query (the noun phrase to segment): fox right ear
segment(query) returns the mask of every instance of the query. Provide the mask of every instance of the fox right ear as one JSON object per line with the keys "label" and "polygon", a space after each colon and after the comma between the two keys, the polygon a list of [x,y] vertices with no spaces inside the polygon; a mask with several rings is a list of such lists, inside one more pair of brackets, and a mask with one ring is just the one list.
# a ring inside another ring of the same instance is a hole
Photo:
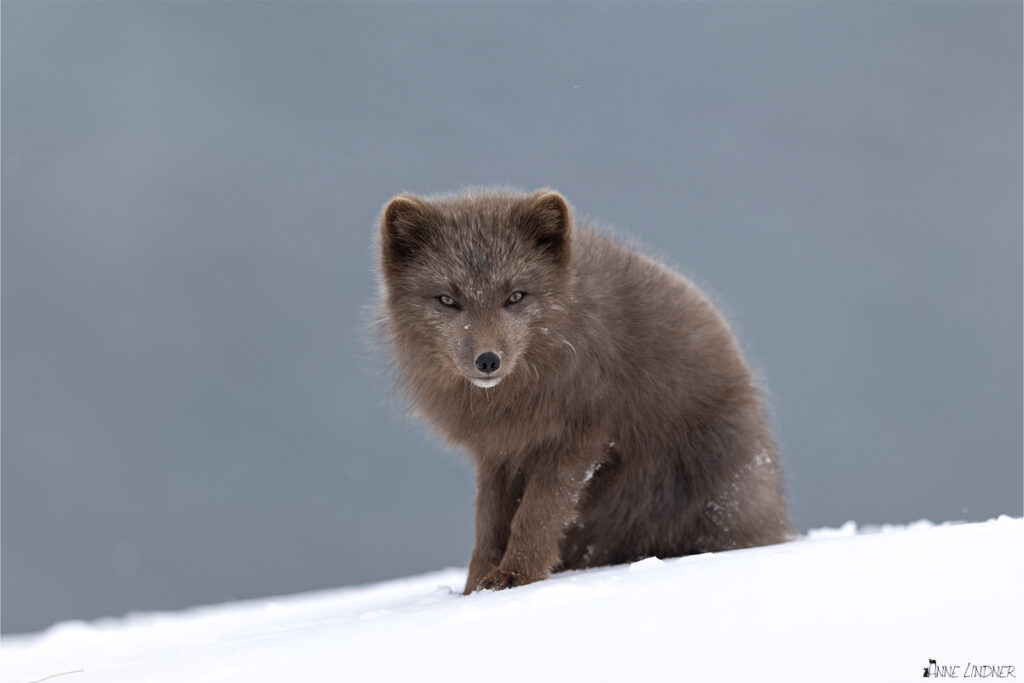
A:
{"label": "fox right ear", "polygon": [[413,258],[426,241],[426,237],[430,232],[429,228],[435,221],[435,213],[426,201],[413,195],[405,194],[394,197],[384,208],[381,219],[380,230],[382,253],[385,264],[407,261]]}

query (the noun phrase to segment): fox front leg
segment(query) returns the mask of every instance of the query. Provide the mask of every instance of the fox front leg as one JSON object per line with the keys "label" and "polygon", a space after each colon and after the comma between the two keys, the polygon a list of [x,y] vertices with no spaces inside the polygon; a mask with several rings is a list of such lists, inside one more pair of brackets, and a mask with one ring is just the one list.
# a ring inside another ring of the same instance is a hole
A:
{"label": "fox front leg", "polygon": [[481,461],[477,469],[477,482],[475,530],[475,540],[464,595],[480,589],[483,578],[502,560],[508,543],[511,524],[522,494],[522,475],[519,471],[511,472],[508,467],[491,465],[485,461]]}
{"label": "fox front leg", "polygon": [[559,546],[566,529],[576,517],[579,499],[588,480],[586,472],[594,466],[591,460],[563,453],[542,458],[532,467],[525,484],[522,500],[512,519],[505,550],[500,563],[489,571],[480,582],[481,587],[493,590],[526,584],[545,579],[559,562]]}

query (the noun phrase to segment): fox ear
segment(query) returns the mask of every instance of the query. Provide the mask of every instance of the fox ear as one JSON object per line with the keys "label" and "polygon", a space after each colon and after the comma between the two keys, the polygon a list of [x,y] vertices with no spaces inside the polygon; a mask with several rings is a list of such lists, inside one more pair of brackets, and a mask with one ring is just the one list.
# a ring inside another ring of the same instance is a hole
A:
{"label": "fox ear", "polygon": [[380,224],[381,251],[384,264],[389,267],[412,259],[425,243],[436,221],[435,212],[428,202],[414,195],[405,194],[394,197],[384,208]]}
{"label": "fox ear", "polygon": [[571,226],[571,211],[565,199],[557,192],[550,190],[540,190],[525,200],[519,211],[518,221],[523,231],[544,251],[550,254],[560,263],[568,263]]}

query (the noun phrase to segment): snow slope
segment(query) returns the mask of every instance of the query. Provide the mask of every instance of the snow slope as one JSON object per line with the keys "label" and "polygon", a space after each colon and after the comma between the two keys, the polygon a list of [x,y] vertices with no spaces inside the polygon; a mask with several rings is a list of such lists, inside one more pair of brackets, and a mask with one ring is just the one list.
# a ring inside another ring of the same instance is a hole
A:
{"label": "snow slope", "polygon": [[927,523],[857,533],[854,525],[810,533],[806,539],[777,546],[663,560],[651,558],[631,565],[563,574],[547,581],[509,591],[459,596],[465,570],[453,569],[369,586],[187,610],[180,613],[130,615],[125,619],[61,623],[38,635],[0,640],[1,681],[27,683],[48,678],[56,683],[205,681],[540,681],[544,680],[667,681],[899,681],[920,679],[930,658],[965,675],[965,665],[1004,667],[1001,671],[1024,679],[1024,520],[1005,517],[985,523],[935,526]]}

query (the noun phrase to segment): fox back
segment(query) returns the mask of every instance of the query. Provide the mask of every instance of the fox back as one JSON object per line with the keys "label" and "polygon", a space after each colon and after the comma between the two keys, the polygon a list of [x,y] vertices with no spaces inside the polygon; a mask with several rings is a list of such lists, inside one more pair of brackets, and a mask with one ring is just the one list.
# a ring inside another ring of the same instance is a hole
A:
{"label": "fox back", "polygon": [[773,543],[785,540],[788,530],[775,449],[754,379],[727,324],[700,291],[678,273],[573,219],[572,210],[558,193],[489,191],[428,198],[400,195],[386,206],[380,220],[381,319],[397,385],[429,427],[468,452],[477,469],[476,540],[465,590],[509,587],[545,578],[553,571]]}

